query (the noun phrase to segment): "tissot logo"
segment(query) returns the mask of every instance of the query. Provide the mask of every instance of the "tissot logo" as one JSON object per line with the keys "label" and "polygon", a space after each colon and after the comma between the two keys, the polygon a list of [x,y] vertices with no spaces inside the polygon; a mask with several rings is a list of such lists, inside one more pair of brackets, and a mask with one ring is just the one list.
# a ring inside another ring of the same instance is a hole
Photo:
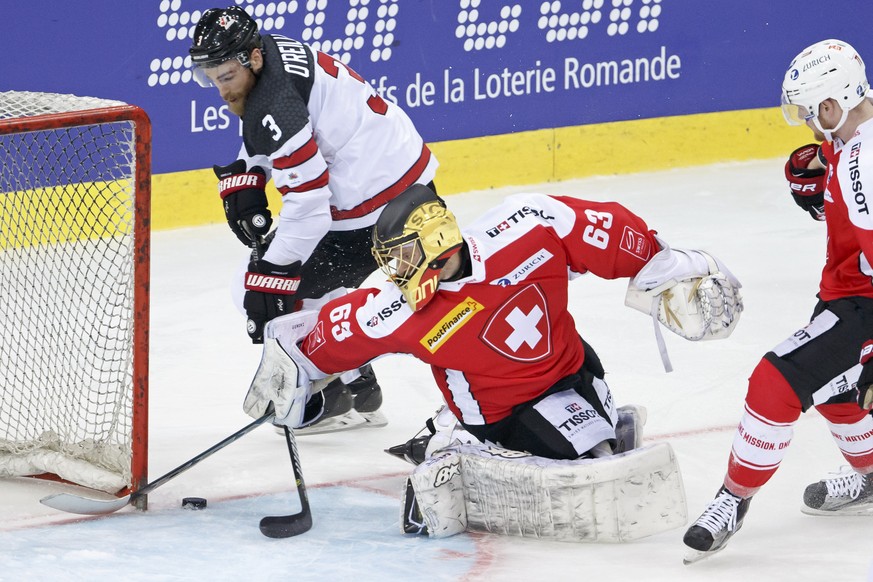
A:
{"label": "tissot logo", "polygon": [[583,410],[580,406],[579,412],[574,413],[561,423],[558,425],[562,430],[571,431],[576,427],[590,420],[598,418],[599,415],[592,409]]}
{"label": "tissot logo", "polygon": [[851,195],[855,204],[855,209],[858,213],[869,214],[869,210],[861,179],[861,173],[859,161],[862,143],[858,142],[852,146],[849,156],[848,170],[851,183]]}
{"label": "tissot logo", "polygon": [[398,299],[393,301],[387,306],[378,311],[376,315],[371,318],[366,324],[369,327],[374,327],[382,321],[384,321],[400,310],[403,305],[407,303],[405,296],[402,296]]}
{"label": "tissot logo", "polygon": [[486,230],[486,233],[492,238],[496,237],[502,232],[507,230],[518,223],[526,217],[535,216],[547,220],[554,220],[554,216],[549,215],[541,210],[532,208],[528,206],[524,206],[513,213],[503,221],[491,228]]}

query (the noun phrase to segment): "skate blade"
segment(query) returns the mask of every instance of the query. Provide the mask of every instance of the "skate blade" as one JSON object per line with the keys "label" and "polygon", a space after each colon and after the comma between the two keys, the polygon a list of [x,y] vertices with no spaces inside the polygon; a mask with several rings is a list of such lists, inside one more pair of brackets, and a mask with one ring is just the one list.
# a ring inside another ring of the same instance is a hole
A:
{"label": "skate blade", "polygon": [[683,565],[689,565],[701,561],[714,555],[723,550],[725,546],[724,545],[714,550],[706,551],[702,551],[690,549],[688,551],[683,559]]}
{"label": "skate blade", "polygon": [[831,510],[822,510],[810,508],[805,505],[801,507],[801,512],[808,515],[819,516],[873,516],[873,502],[845,509]]}
{"label": "skate blade", "polygon": [[380,428],[386,426],[388,423],[387,417],[380,411],[376,410],[376,411],[364,413],[358,413],[363,417],[366,422],[366,428]]}
{"label": "skate blade", "polygon": [[[295,436],[304,436],[315,435],[338,432],[357,429],[372,428],[379,428],[388,425],[387,419],[381,412],[377,411],[366,413],[360,413],[354,410],[351,410],[345,414],[329,418],[310,426],[296,429],[294,431]],[[280,426],[275,426],[275,431],[284,437],[284,429]]]}

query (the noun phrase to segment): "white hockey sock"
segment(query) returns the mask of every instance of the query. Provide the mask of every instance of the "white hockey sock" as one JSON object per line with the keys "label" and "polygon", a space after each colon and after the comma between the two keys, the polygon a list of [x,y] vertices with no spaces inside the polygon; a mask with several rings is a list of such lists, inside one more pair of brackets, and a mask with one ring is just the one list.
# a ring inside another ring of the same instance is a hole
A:
{"label": "white hockey sock", "polygon": [[750,409],[747,405],[734,438],[728,476],[731,491],[744,497],[752,495],[778,468],[786,453],[792,439],[794,423],[780,423],[770,420]]}
{"label": "white hockey sock", "polygon": [[865,474],[873,472],[873,418],[868,413],[859,422],[852,424],[835,424],[826,420],[831,434],[844,457],[856,471]]}

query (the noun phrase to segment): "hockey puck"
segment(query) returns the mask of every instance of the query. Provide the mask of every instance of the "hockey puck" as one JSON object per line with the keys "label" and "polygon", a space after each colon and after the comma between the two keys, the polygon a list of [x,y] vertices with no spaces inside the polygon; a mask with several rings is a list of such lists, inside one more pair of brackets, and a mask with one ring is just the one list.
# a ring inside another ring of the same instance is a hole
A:
{"label": "hockey puck", "polygon": [[187,497],[182,499],[182,508],[185,509],[200,510],[206,508],[207,504],[207,500],[205,498],[197,497]]}

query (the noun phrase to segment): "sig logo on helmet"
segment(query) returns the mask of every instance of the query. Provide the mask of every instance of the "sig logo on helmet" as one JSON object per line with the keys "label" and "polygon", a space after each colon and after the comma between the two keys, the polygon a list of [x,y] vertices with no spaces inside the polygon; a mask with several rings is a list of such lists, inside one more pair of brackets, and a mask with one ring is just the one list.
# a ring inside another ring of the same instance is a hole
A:
{"label": "sig logo on helmet", "polygon": [[372,252],[380,268],[400,290],[413,311],[418,311],[431,301],[437,290],[440,272],[451,257],[459,252],[464,242],[455,217],[442,200],[429,187],[419,184],[414,184],[386,205],[374,226]]}

